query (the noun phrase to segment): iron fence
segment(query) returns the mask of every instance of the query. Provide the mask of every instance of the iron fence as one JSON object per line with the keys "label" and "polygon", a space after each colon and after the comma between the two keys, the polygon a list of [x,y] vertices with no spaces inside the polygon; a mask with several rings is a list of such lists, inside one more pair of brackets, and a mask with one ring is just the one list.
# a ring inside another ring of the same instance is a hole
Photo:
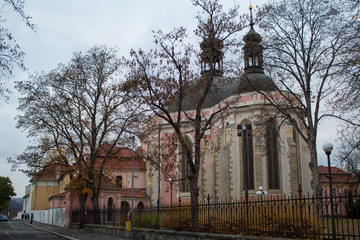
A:
{"label": "iron fence", "polygon": [[[234,201],[211,201],[209,195],[205,202],[193,206],[182,203],[181,198],[176,205],[169,206],[153,207],[134,210],[134,227],[142,228],[163,229],[227,234],[290,238],[313,239],[333,239],[332,221],[335,221],[336,231],[336,239],[360,239],[360,196],[345,195],[333,197],[335,216],[331,217],[330,197],[326,196],[317,198],[306,196],[301,197],[278,195],[250,196],[246,202],[244,198]],[[125,226],[125,220],[129,213],[129,209],[116,209],[112,208],[111,211],[104,209],[98,212],[101,220],[101,224]],[[93,223],[95,211],[86,211],[86,223]],[[72,222],[79,222],[80,218],[79,212],[75,211],[72,215]],[[197,214],[192,219],[192,213]]]}

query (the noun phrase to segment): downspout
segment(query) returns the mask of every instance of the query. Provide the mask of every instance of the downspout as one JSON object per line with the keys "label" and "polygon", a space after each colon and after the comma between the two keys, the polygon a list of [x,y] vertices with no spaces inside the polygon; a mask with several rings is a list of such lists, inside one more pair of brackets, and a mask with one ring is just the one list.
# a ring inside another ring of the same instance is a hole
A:
{"label": "downspout", "polygon": [[160,203],[161,191],[160,192],[161,184],[161,174],[160,170],[161,160],[161,141],[160,139],[161,135],[160,133],[161,127],[159,122],[158,133],[158,203],[157,203],[159,208],[160,207]]}
{"label": "downspout", "polygon": [[55,182],[54,180],[53,189],[52,204],[52,225],[54,225],[54,200],[55,196],[54,198],[55,192]]}
{"label": "downspout", "polygon": [[35,183],[35,188],[34,201],[34,211],[36,209],[36,205],[37,193],[37,183]]}

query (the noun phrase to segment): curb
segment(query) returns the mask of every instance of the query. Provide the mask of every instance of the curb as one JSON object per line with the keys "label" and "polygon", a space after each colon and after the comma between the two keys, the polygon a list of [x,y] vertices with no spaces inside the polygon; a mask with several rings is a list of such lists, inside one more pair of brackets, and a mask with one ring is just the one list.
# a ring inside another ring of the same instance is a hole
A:
{"label": "curb", "polygon": [[42,231],[50,233],[54,235],[56,235],[65,239],[72,240],[78,240],[80,239],[70,237],[65,235],[64,235],[54,232],[47,230],[44,229],[33,225],[25,222],[22,222],[22,223],[37,229]]}

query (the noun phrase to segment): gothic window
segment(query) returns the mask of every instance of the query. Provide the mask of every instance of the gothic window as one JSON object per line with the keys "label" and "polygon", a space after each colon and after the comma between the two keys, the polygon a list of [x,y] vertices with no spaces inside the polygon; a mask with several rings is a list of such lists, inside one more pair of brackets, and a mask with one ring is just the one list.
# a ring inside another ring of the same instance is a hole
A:
{"label": "gothic window", "polygon": [[298,134],[296,129],[297,128],[293,127],[293,140],[295,143],[296,145],[297,141],[297,134]]}
{"label": "gothic window", "polygon": [[267,122],[266,127],[266,151],[267,155],[268,175],[268,183],[269,189],[280,189],[280,185],[279,164],[278,141],[277,127],[274,119],[271,119]]}
{"label": "gothic window", "polygon": [[183,152],[181,153],[180,166],[180,178],[181,180],[179,184],[180,190],[182,192],[189,192],[188,181],[187,182],[187,177],[189,173],[190,168],[189,164],[187,160],[186,154]]}
{"label": "gothic window", "polygon": [[[247,176],[248,190],[253,190],[254,188],[254,162],[253,143],[253,138],[252,134],[248,134],[247,139],[247,158],[248,156],[247,163]],[[244,166],[245,166],[245,161],[246,161],[242,156],[242,161],[243,171],[242,173],[243,177],[243,181],[245,184],[246,178],[245,180],[246,175],[245,172],[246,170]],[[251,123],[247,120],[246,120],[241,123],[244,127],[246,124],[250,124]],[[243,189],[245,189],[245,185],[244,183],[243,185]],[[241,148],[241,151],[243,151],[243,148]]]}
{"label": "gothic window", "polygon": [[123,186],[122,183],[123,185],[123,179],[121,175],[120,175],[116,177],[116,186],[120,188],[124,187]]}

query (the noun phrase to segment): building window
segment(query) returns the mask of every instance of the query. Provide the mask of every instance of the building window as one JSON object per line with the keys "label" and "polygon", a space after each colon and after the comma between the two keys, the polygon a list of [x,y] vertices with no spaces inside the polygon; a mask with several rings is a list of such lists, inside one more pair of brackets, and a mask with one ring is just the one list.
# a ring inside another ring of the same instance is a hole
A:
{"label": "building window", "polygon": [[108,222],[112,221],[113,207],[114,203],[113,198],[110,197],[107,202],[107,220]]}
{"label": "building window", "polygon": [[123,179],[121,175],[120,175],[116,177],[116,186],[120,188],[120,190],[123,186]]}
{"label": "building window", "polygon": [[[247,158],[249,159],[244,159],[242,156],[243,176],[243,190],[245,190],[245,186],[246,178],[245,180],[246,175],[245,172],[246,170],[244,166],[245,166],[245,161],[247,161],[247,176],[248,190],[254,190],[254,162],[253,143],[253,138],[252,134],[248,134],[247,139]],[[244,127],[246,124],[250,124],[250,122],[245,120],[241,123]],[[243,148],[241,148],[241,153],[243,150]]]}
{"label": "building window", "polygon": [[145,208],[145,206],[143,202],[141,201],[140,201],[137,206],[137,209],[141,211]]}
{"label": "building window", "polygon": [[122,201],[121,204],[121,210],[126,212],[127,211],[130,209],[130,204],[126,201]]}
{"label": "building window", "polygon": [[180,165],[180,177],[181,181],[179,181],[179,187],[181,192],[189,192],[188,180],[188,176],[190,168],[186,155],[183,151],[181,154]]}
{"label": "building window", "polygon": [[278,140],[277,127],[274,119],[271,119],[267,122],[266,127],[266,151],[267,155],[268,173],[268,183],[269,189],[280,189],[280,185],[279,164],[278,143]]}

